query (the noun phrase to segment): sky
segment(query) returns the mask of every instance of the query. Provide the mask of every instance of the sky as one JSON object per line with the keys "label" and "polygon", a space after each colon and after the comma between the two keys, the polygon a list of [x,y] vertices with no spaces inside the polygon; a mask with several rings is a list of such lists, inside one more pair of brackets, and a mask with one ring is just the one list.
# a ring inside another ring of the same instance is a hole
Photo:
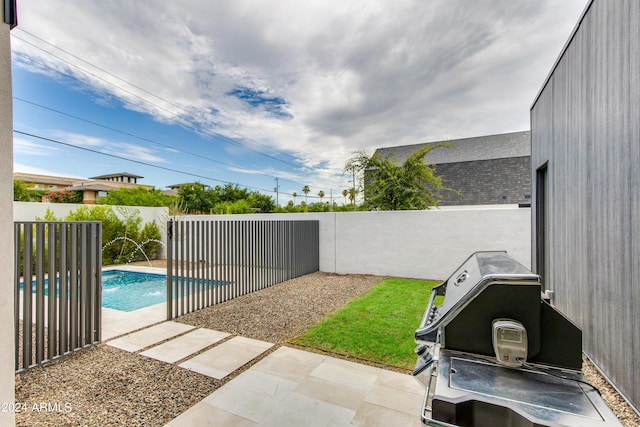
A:
{"label": "sky", "polygon": [[138,182],[162,188],[174,184],[198,181],[212,186],[230,183],[268,194],[283,205],[307,184],[311,203],[321,190],[341,204],[343,190],[351,187],[350,176],[341,173],[346,162],[356,149],[372,153],[376,148],[529,130],[529,109],[580,16],[588,0],[321,0],[147,1],[111,0],[102,2],[27,0],[18,1],[18,27],[11,31],[14,110],[14,171],[84,178],[124,171],[145,177]]}

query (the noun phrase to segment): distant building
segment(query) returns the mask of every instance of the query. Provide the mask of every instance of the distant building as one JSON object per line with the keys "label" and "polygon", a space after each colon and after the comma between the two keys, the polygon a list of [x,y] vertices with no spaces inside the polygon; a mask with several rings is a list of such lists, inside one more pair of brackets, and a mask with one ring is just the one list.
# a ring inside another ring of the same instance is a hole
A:
{"label": "distant building", "polygon": [[22,173],[13,173],[13,179],[25,183],[28,189],[40,190],[59,191],[73,185],[87,180],[79,178],[50,176]]}
{"label": "distant building", "polygon": [[124,172],[120,172],[122,173],[111,174],[98,176],[89,178],[91,180],[97,180],[113,182],[133,184],[137,184],[137,179],[141,179],[144,177]]}
{"label": "distant building", "polygon": [[[108,192],[114,190],[121,188],[135,188],[140,187],[153,190],[154,186],[138,184],[137,180],[144,177],[124,172],[121,173],[98,176],[87,179],[64,177],[58,177],[32,174],[16,173],[12,174],[14,179],[24,182],[29,188],[49,190],[50,192],[59,191],[80,191],[83,195],[83,204],[95,204],[97,199],[107,196]],[[43,198],[43,203],[48,200],[46,194]]]}
{"label": "distant building", "polygon": [[452,192],[444,192],[441,206],[454,205],[524,204],[529,204],[531,195],[530,152],[530,131],[518,132],[420,144],[376,149],[376,154],[386,157],[401,165],[410,155],[426,146],[433,146],[444,143],[448,146],[434,149],[425,156],[425,162],[435,165],[436,174],[442,177],[443,185],[459,191],[459,195]]}

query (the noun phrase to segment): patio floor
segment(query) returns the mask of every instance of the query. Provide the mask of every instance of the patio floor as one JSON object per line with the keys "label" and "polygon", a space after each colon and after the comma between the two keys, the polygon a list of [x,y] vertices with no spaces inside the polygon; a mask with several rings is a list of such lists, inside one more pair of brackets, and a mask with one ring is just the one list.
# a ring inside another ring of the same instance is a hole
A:
{"label": "patio floor", "polygon": [[[205,426],[406,426],[421,426],[420,413],[424,390],[412,376],[284,346],[281,346],[166,425],[170,427]],[[102,308],[102,338],[108,345],[168,363],[222,380],[274,346],[270,343],[209,329],[195,327],[166,320],[166,307],[163,303],[130,312]],[[164,269],[154,269],[147,267],[125,266],[126,270],[164,273]]]}
{"label": "patio floor", "polygon": [[[416,426],[422,425],[419,416],[424,391],[412,376],[284,346],[281,346],[166,425],[167,427],[212,426]],[[164,322],[142,330],[108,341],[108,345],[179,366],[218,379],[223,379],[271,348],[273,344],[262,341],[172,322]]]}

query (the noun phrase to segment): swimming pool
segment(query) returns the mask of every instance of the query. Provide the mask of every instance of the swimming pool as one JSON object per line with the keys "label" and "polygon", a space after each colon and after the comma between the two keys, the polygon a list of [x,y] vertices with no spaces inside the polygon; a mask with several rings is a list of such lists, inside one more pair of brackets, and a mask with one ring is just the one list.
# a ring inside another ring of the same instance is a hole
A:
{"label": "swimming pool", "polygon": [[[123,311],[131,311],[157,304],[166,302],[166,275],[160,274],[146,273],[122,270],[108,270],[102,272],[102,307]],[[223,282],[211,281],[206,281],[209,286],[217,286],[223,284]],[[45,295],[48,295],[48,283],[45,279]],[[204,280],[199,280],[200,285],[205,284]],[[33,283],[33,291],[35,294],[35,280]],[[192,283],[194,279],[189,279],[188,282]],[[59,288],[55,290],[59,293]]]}
{"label": "swimming pool", "polygon": [[132,311],[152,305],[162,303],[166,301],[166,275],[117,270],[102,271],[102,306],[105,307],[123,311]]}

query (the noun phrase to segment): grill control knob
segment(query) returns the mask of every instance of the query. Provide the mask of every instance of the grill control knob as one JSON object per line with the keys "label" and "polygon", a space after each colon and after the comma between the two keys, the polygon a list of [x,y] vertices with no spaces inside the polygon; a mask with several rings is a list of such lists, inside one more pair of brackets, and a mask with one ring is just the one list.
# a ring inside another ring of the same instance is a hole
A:
{"label": "grill control knob", "polygon": [[428,352],[428,347],[425,345],[421,344],[416,347],[414,351],[419,356],[421,356]]}

